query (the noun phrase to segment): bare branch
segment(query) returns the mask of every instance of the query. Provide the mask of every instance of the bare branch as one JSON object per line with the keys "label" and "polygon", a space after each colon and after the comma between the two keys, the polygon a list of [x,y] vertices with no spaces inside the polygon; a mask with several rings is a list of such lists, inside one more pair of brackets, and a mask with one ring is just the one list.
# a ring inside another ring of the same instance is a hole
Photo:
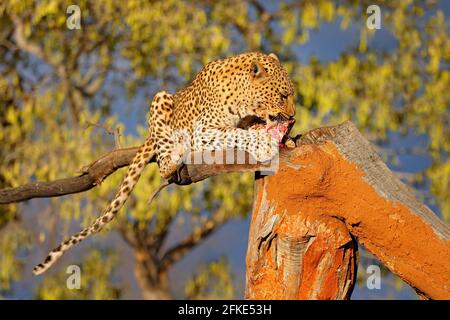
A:
{"label": "bare branch", "polygon": [[0,204],[5,204],[23,201],[35,198],[57,197],[69,194],[86,191],[98,185],[107,177],[118,169],[130,164],[138,149],[136,146],[135,148],[117,149],[103,156],[97,160],[81,169],[81,175],[74,177],[61,179],[48,182],[40,182],[32,183],[14,188],[6,188],[0,190]]}
{"label": "bare branch", "polygon": [[137,245],[136,242],[135,238],[134,238],[132,233],[130,229],[127,225],[126,223],[117,223],[117,228],[122,238],[130,247],[134,247]]}
{"label": "bare branch", "polygon": [[149,245],[154,250],[155,254],[158,254],[167,236],[173,221],[176,215],[169,215],[165,217],[163,217],[164,221],[164,222],[163,226],[159,228],[155,231],[155,230],[148,235],[146,241]]}
{"label": "bare branch", "polygon": [[115,147],[116,149],[120,149],[121,147],[120,138],[121,136],[120,129],[119,127],[113,128],[108,126],[104,124],[94,123],[90,121],[87,120],[86,123],[86,129],[92,127],[100,128],[104,130],[105,130],[106,133],[110,135],[113,135],[114,139]]}
{"label": "bare branch", "polygon": [[[0,190],[0,204],[5,204],[24,201],[34,198],[39,198],[56,197],[86,191],[98,185],[107,177],[118,169],[129,165],[138,150],[138,147],[117,149],[106,154],[97,160],[88,165],[84,166],[81,170],[81,175],[74,177],[61,179],[49,182],[40,182],[32,183],[14,188],[6,188]],[[180,182],[173,182],[184,185],[194,183],[205,179],[209,177],[225,173],[236,172],[257,171],[269,167],[269,164],[263,164],[252,162],[248,153],[245,153],[245,162],[242,164],[226,164],[226,160],[225,156],[229,152],[233,152],[237,155],[237,150],[228,150],[228,152],[223,152],[222,164],[189,164],[183,167],[180,173]],[[193,159],[199,156],[197,153],[192,154]],[[149,162],[155,162],[154,158]]]}
{"label": "bare branch", "polygon": [[107,62],[109,63],[103,64],[99,63],[91,65],[91,66],[85,74],[80,79],[76,80],[75,86],[83,95],[87,97],[91,97],[96,94],[103,85],[106,79],[106,77],[112,65],[111,61]]}
{"label": "bare branch", "polygon": [[201,226],[194,228],[193,232],[187,237],[181,241],[175,246],[167,250],[161,259],[160,268],[160,272],[165,272],[169,268],[176,262],[183,258],[186,253],[191,249],[197,245],[211,234],[217,227],[221,226],[226,219],[226,218],[221,208],[214,213],[212,217],[208,218]]}
{"label": "bare branch", "polygon": [[18,17],[12,14],[11,19],[15,27],[14,34],[15,40],[18,47],[21,50],[32,54],[54,67],[59,77],[63,80],[67,78],[66,71],[63,64],[54,57],[46,53],[42,48],[37,45],[33,43],[29,42],[24,33],[24,25],[22,20]]}

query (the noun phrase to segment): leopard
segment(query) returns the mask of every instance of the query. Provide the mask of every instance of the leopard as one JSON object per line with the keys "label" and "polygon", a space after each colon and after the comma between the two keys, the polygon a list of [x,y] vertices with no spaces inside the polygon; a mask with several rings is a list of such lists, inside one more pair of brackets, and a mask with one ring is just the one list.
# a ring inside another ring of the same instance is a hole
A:
{"label": "leopard", "polygon": [[[148,127],[148,136],[135,155],[115,196],[100,216],[88,226],[66,240],[50,252],[43,262],[37,265],[33,270],[34,275],[42,274],[52,266],[67,251],[91,235],[99,232],[114,219],[128,198],[146,166],[155,158],[161,177],[166,180],[173,179],[182,165],[183,157],[187,152],[236,148],[247,151],[257,161],[268,161],[277,155],[281,140],[286,134],[287,126],[277,127],[279,123],[292,122],[295,115],[294,84],[275,53],[266,54],[261,52],[248,52],[207,63],[188,85],[174,94],[164,91],[155,94],[149,108]],[[258,119],[259,126],[242,128],[242,120],[250,118]]]}

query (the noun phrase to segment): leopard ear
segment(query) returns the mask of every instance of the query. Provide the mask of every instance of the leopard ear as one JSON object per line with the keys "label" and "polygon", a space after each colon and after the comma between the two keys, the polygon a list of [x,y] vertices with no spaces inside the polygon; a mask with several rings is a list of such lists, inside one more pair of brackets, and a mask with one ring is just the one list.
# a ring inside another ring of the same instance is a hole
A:
{"label": "leopard ear", "polygon": [[257,61],[256,60],[252,62],[250,66],[250,70],[251,76],[255,79],[262,80],[266,78],[267,77],[267,73],[263,66]]}
{"label": "leopard ear", "polygon": [[279,62],[279,60],[278,56],[274,53],[270,53],[269,56],[273,58]]}

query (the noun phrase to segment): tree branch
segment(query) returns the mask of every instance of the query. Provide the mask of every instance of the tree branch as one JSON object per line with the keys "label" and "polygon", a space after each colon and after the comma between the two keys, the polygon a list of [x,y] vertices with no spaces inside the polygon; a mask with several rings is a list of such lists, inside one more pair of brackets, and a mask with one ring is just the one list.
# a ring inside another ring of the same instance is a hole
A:
{"label": "tree branch", "polygon": [[[324,242],[337,235],[332,232],[324,234],[322,228],[315,229],[310,233],[301,230],[297,238],[292,238],[293,229],[302,227],[302,219],[322,219],[319,224],[336,231],[336,221],[342,227],[341,238],[336,238],[338,246],[334,248],[336,261],[342,261],[342,257],[351,257],[343,262],[348,266],[343,275],[347,282],[336,281],[334,296],[344,298],[349,296],[354,272],[353,255],[348,256],[348,251],[354,252],[353,237],[357,238],[372,253],[393,272],[410,284],[421,295],[428,298],[448,298],[450,271],[448,267],[450,230],[431,210],[416,199],[413,194],[385,165],[369,143],[350,121],[337,126],[314,129],[302,136],[294,138],[296,147],[290,150],[282,149],[280,153],[280,169],[277,174],[259,179],[253,215],[261,212],[277,216],[277,219],[251,219],[262,232],[251,229],[249,244],[249,285],[263,284],[264,280],[259,274],[260,268],[252,269],[262,257],[267,257],[267,261],[277,265],[289,256],[285,254],[274,260],[272,255],[261,255],[272,247],[281,254],[285,248],[269,245],[276,235],[281,246],[285,241],[298,240],[298,250],[308,250],[309,237],[321,238]],[[37,197],[51,197],[89,190],[100,183],[115,170],[130,164],[138,148],[116,149],[83,168],[81,176],[48,182],[40,182],[19,187],[0,190],[0,204],[22,201]],[[238,152],[234,150],[225,150],[220,160],[220,153],[212,152],[215,164],[208,164],[204,161],[196,162],[202,164],[186,164],[179,173],[179,184],[190,184],[222,173],[269,170],[270,164],[253,163],[246,152],[241,165],[236,161]],[[158,272],[167,268],[208,235],[225,220],[219,211],[178,245],[168,250],[163,256]],[[264,289],[274,292],[271,269],[266,269],[270,285],[262,289],[252,288],[257,291],[247,291],[246,297],[266,297]],[[290,287],[293,291],[285,292],[281,282],[280,296],[298,297],[303,289]],[[311,247],[314,252],[327,257],[326,263],[331,263],[326,246]],[[328,272],[334,272],[335,268],[321,268],[322,276]],[[192,153],[190,160],[196,159],[204,153]],[[224,161],[229,159],[230,152],[234,152],[234,161]],[[284,268],[275,268],[275,273],[283,272]],[[312,275],[307,272],[297,276],[302,277]],[[300,281],[302,285],[307,286],[307,282]],[[281,210],[271,210],[273,206]],[[309,222],[303,226],[310,228]]]}
{"label": "tree branch", "polygon": [[184,257],[185,253],[194,247],[208,236],[219,226],[226,220],[225,216],[221,209],[219,209],[208,219],[200,226],[196,227],[190,235],[180,242],[175,246],[167,250],[161,259],[160,268],[160,272],[164,272],[177,261]]}
{"label": "tree branch", "polygon": [[[36,198],[41,198],[56,197],[86,191],[98,185],[111,174],[118,169],[130,165],[139,147],[130,147],[132,148],[117,149],[110,152],[90,164],[83,167],[79,176],[47,182],[37,182],[13,188],[0,189],[0,204],[5,204],[24,201]],[[245,160],[243,164],[226,164],[226,160],[225,155],[234,153],[235,158],[238,154],[236,150],[227,150],[223,153],[222,164],[189,164],[183,167],[180,173],[182,184],[191,184],[205,179],[209,177],[225,173],[253,171],[261,170],[270,166],[268,165],[253,162],[248,153],[245,153]],[[192,159],[194,159],[203,153],[192,153]],[[215,157],[216,153],[212,152],[212,157]],[[154,158],[149,162],[155,162]]]}
{"label": "tree branch", "polygon": [[32,183],[14,188],[6,188],[0,190],[0,204],[5,204],[24,201],[36,198],[56,197],[86,191],[98,185],[107,177],[118,169],[129,165],[137,151],[138,147],[133,148],[117,149],[103,156],[97,160],[86,166],[81,169],[81,175],[74,177],[61,179],[48,182],[40,182]]}
{"label": "tree branch", "polygon": [[[158,254],[168,234],[173,221],[176,216],[177,215],[169,215],[161,218],[164,219],[164,223],[162,227],[156,228],[148,235],[146,241],[149,245],[154,251],[155,254]],[[155,219],[156,221],[156,225],[158,225],[159,220]],[[154,230],[157,229],[157,231]]]}
{"label": "tree branch", "polygon": [[24,33],[24,25],[22,21],[18,16],[12,15],[11,18],[15,28],[14,33],[15,40],[18,47],[21,50],[32,54],[49,64],[54,68],[58,75],[61,79],[63,81],[67,78],[67,74],[64,65],[54,57],[47,54],[42,48],[35,44],[28,41]]}
{"label": "tree branch", "polygon": [[282,151],[280,155],[280,170],[274,175],[257,178],[246,261],[247,271],[246,299],[348,299],[355,281],[356,239],[392,272],[412,286],[421,297],[432,299],[450,299],[450,228],[433,212],[415,198],[414,193],[395,176],[382,161],[370,143],[350,121],[337,126],[315,129],[296,140],[296,148]]}
{"label": "tree branch", "polygon": [[[138,147],[116,149],[102,156],[102,157],[81,169],[81,175],[76,177],[61,179],[49,182],[40,182],[32,183],[14,188],[6,188],[0,190],[0,204],[5,204],[24,201],[34,198],[39,198],[56,197],[86,191],[98,185],[107,177],[118,169],[131,164],[133,158],[138,151]],[[187,184],[194,183],[219,174],[233,172],[255,171],[270,168],[270,164],[263,164],[255,162],[248,153],[231,149],[219,153],[213,152],[210,153],[211,158],[217,161],[213,164],[208,164],[203,158],[209,154],[198,152],[190,154],[190,163],[194,163],[200,159],[201,164],[190,164],[183,166],[179,174],[178,184]],[[242,119],[241,127],[244,129],[252,125],[253,117]],[[149,162],[155,162],[154,156]]]}

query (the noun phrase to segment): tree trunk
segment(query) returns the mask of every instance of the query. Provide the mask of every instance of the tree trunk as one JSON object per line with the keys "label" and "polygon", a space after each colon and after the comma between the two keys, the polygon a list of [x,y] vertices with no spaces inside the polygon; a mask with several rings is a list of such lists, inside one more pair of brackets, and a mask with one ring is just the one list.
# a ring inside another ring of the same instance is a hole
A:
{"label": "tree trunk", "polygon": [[416,199],[412,191],[396,178],[352,123],[347,122],[339,126],[313,130],[296,141],[296,148],[282,151],[280,155],[280,167],[275,175],[262,177],[257,180],[247,255],[246,299],[349,299],[355,281],[356,271],[356,247],[354,237],[392,271],[413,287],[421,297],[436,299],[450,299],[450,229],[431,210]]}
{"label": "tree trunk", "polygon": [[168,284],[167,273],[162,274],[158,273],[156,265],[147,250],[135,248],[134,250],[135,254],[135,276],[141,291],[143,298],[147,300],[168,300],[172,298]]}

